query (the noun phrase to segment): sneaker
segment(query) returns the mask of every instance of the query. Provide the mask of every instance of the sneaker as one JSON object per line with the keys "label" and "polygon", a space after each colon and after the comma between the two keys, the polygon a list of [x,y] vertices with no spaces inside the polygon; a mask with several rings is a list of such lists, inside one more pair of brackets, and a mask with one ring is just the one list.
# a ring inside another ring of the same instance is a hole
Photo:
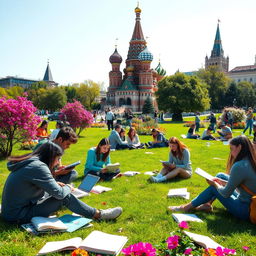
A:
{"label": "sneaker", "polygon": [[157,176],[151,176],[150,179],[150,181],[154,183],[158,183],[159,181],[157,180],[159,179],[155,177]]}
{"label": "sneaker", "polygon": [[100,210],[100,216],[99,220],[112,220],[118,218],[122,213],[122,208],[120,207],[114,207],[116,208],[111,208],[104,210]]}

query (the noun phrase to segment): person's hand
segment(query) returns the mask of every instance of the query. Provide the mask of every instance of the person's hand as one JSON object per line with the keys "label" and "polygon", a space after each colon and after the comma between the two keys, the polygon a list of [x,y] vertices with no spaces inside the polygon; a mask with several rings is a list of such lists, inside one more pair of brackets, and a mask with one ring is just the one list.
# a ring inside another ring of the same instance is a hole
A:
{"label": "person's hand", "polygon": [[65,166],[59,166],[57,170],[55,171],[54,175],[56,176],[68,174],[72,169],[73,168],[65,169]]}
{"label": "person's hand", "polygon": [[58,182],[56,183],[62,187],[63,187],[67,184],[60,182]]}
{"label": "person's hand", "polygon": [[219,178],[216,177],[212,180],[214,181],[220,185],[223,186],[225,186],[227,183],[228,182]]}
{"label": "person's hand", "polygon": [[69,188],[70,186],[71,191],[74,191],[75,189],[72,185],[68,184],[64,184],[67,185]]}
{"label": "person's hand", "polygon": [[102,168],[100,172],[102,173],[106,173],[108,171],[107,168]]}

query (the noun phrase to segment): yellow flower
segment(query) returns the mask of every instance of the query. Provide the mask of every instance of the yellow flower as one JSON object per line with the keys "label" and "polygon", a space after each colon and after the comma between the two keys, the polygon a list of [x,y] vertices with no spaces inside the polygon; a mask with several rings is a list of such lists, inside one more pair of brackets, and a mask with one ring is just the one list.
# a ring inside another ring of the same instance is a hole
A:
{"label": "yellow flower", "polygon": [[82,249],[81,249],[77,248],[79,249],[74,250],[71,255],[72,256],[89,256],[88,252]]}

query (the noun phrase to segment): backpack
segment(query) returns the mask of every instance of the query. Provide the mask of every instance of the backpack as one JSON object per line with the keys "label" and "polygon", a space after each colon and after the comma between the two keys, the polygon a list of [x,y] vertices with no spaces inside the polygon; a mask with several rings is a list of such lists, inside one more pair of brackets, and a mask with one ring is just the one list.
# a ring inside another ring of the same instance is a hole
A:
{"label": "backpack", "polygon": [[253,194],[251,190],[244,185],[242,184],[241,186],[245,191],[251,195],[252,195],[251,199],[250,208],[250,221],[254,224],[256,224],[256,195]]}

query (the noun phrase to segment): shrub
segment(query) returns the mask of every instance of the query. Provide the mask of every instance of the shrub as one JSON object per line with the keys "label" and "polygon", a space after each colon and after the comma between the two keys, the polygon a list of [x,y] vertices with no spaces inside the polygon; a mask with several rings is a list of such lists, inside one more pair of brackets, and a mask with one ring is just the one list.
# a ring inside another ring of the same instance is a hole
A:
{"label": "shrub", "polygon": [[[75,101],[72,103],[68,103],[59,111],[64,114],[61,117],[61,119],[67,118],[66,119],[65,121],[67,121],[71,124],[70,125],[78,135],[87,127],[89,127],[93,122],[93,115],[83,107],[83,106],[79,101]],[[78,133],[77,131],[78,129]]]}
{"label": "shrub", "polygon": [[[233,115],[233,123],[238,123],[244,121],[246,117],[245,113],[246,112],[242,109],[231,107],[227,108],[225,108],[225,110],[230,111],[231,111]],[[220,117],[221,122],[225,122],[225,112],[223,111],[221,116]]]}
{"label": "shrub", "polygon": [[0,156],[6,157],[10,155],[15,144],[18,143],[33,139],[36,134],[36,129],[38,125],[41,121],[40,117],[35,114],[36,109],[32,102],[23,97],[17,97],[17,99],[7,99],[4,97],[0,99],[0,107],[1,105],[0,112]]}

